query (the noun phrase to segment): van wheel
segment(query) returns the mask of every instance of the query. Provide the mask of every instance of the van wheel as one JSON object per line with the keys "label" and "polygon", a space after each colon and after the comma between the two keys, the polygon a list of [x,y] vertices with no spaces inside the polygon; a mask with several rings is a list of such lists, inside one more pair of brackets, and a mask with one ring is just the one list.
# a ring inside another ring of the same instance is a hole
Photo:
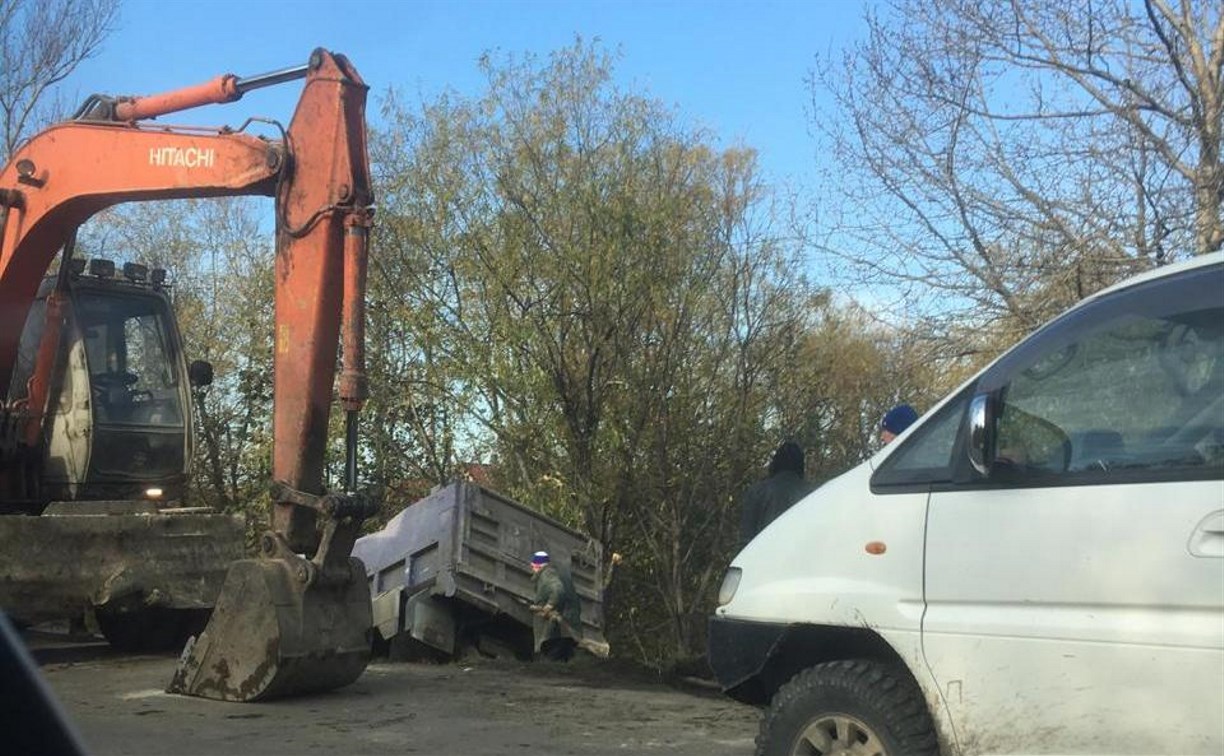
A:
{"label": "van wheel", "polygon": [[757,740],[757,756],[833,756],[843,754],[861,754],[873,756],[938,756],[938,745],[931,719],[919,690],[904,672],[884,663],[867,660],[846,660],[821,664],[803,671],[778,690],[762,719]]}

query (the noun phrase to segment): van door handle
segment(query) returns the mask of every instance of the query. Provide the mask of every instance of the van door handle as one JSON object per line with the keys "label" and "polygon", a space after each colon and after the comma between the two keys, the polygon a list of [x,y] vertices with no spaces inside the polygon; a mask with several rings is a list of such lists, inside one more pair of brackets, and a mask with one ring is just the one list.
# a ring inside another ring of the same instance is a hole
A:
{"label": "van door handle", "polygon": [[1192,533],[1188,546],[1190,553],[1197,557],[1211,557],[1220,558],[1224,557],[1224,509],[1210,514],[1201,521]]}

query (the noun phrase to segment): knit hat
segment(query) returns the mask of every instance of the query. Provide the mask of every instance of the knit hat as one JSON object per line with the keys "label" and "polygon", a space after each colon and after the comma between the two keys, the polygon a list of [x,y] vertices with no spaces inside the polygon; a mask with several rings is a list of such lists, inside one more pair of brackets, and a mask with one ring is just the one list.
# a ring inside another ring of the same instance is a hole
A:
{"label": "knit hat", "polygon": [[544,551],[538,551],[533,554],[531,561],[532,565],[542,565],[547,564],[551,561],[548,553]]}
{"label": "knit hat", "polygon": [[776,451],[769,465],[769,474],[774,475],[784,471],[792,471],[802,476],[805,471],[804,453],[801,447],[793,441],[787,441],[780,445]]}
{"label": "knit hat", "polygon": [[883,418],[880,425],[881,429],[899,435],[903,432],[918,418],[918,414],[913,407],[907,404],[901,404],[889,410]]}

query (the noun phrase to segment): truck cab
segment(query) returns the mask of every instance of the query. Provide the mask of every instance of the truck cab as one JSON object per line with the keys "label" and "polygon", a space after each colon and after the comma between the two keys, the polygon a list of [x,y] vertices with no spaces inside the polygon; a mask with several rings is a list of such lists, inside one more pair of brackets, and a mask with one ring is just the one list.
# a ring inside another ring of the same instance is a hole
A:
{"label": "truck cab", "polygon": [[723,687],[733,697],[764,706],[758,754],[1217,754],[1224,751],[1224,426],[1224,253],[1148,272],[1089,298],[1032,334],[950,395],[868,461],[814,491],[771,524],[731,562],[710,626],[709,659]]}

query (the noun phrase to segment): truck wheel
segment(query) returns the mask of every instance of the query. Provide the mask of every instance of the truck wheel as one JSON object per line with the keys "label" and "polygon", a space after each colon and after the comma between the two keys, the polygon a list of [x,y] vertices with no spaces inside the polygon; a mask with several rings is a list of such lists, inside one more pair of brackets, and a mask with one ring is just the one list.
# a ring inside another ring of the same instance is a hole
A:
{"label": "truck wheel", "polygon": [[778,690],[762,719],[757,740],[757,756],[831,756],[835,754],[868,754],[872,756],[938,756],[938,745],[931,719],[920,692],[908,676],[886,664],[868,660],[846,660],[821,664],[803,671]]}

